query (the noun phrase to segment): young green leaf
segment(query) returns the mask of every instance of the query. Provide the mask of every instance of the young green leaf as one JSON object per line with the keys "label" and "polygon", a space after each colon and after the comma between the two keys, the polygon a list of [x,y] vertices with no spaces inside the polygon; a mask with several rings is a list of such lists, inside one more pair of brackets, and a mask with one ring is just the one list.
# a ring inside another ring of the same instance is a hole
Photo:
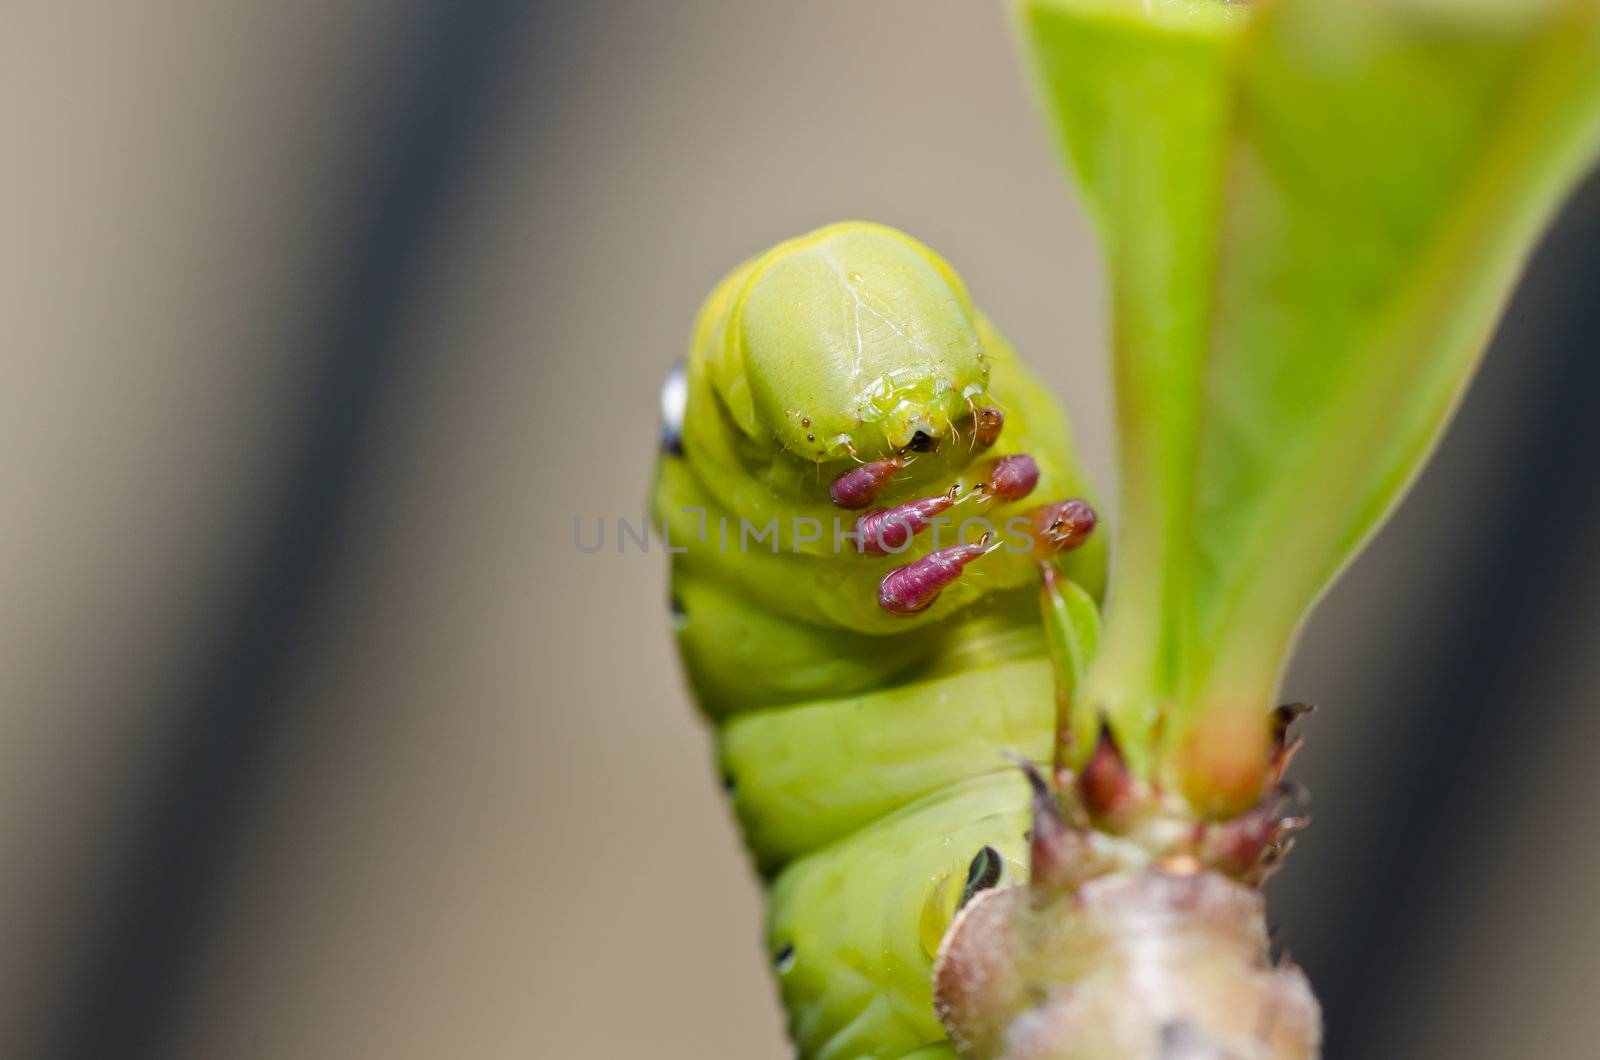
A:
{"label": "young green leaf", "polygon": [[1080,694],[1079,726],[1106,714],[1133,766],[1181,788],[1200,812],[1227,815],[1259,797],[1268,749],[1267,714],[1292,637],[1306,611],[1389,512],[1418,470],[1463,391],[1526,253],[1600,143],[1600,0],[1284,0],[1256,5],[1225,0],[1028,0],[1024,22],[1048,104],[1103,242],[1112,288],[1123,505],[1104,641]]}
{"label": "young green leaf", "polygon": [[1071,749],[1071,741],[1077,729],[1073,718],[1077,694],[1097,650],[1100,633],[1100,614],[1094,599],[1078,584],[1060,575],[1052,563],[1042,567],[1040,597],[1044,636],[1053,674],[1057,712],[1056,766],[1061,766]]}

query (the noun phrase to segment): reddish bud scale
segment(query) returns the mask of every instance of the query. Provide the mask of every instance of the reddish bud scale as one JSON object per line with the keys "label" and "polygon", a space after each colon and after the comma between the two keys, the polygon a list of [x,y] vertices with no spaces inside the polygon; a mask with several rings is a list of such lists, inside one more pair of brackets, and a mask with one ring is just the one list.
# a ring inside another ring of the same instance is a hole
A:
{"label": "reddish bud scale", "polygon": [[1290,763],[1305,741],[1300,737],[1290,738],[1289,729],[1298,718],[1315,710],[1315,705],[1293,703],[1278,707],[1273,714],[1272,750],[1269,765],[1269,779],[1273,784],[1281,781]]}
{"label": "reddish bud scale", "polygon": [[1034,764],[1026,760],[1012,756],[1012,760],[1022,771],[1032,793],[1033,824],[1027,836],[1029,841],[1031,886],[1040,889],[1072,890],[1090,875],[1102,870],[1099,860],[1090,849],[1083,833],[1066,820],[1056,795]]}
{"label": "reddish bud scale", "polygon": [[900,551],[907,545],[913,536],[927,528],[932,520],[949,509],[955,503],[958,487],[953,487],[948,493],[920,499],[888,509],[873,510],[859,517],[855,527],[861,550],[871,555],[884,555]]}
{"label": "reddish bud scale", "polygon": [[880,582],[878,600],[881,607],[891,614],[909,616],[925,610],[937,600],[941,592],[958,578],[965,566],[989,550],[986,541],[972,544],[963,544],[937,550],[911,564],[891,570]]}
{"label": "reddish bud scale", "polygon": [[837,476],[830,485],[829,493],[832,504],[851,511],[868,507],[888,483],[904,466],[904,461],[897,456],[870,462],[851,469]]}
{"label": "reddish bud scale", "polygon": [[1077,779],[1079,798],[1093,819],[1115,832],[1128,830],[1147,807],[1147,793],[1128,767],[1109,724],[1103,722],[1096,747]]}
{"label": "reddish bud scale", "polygon": [[1199,825],[1197,851],[1209,867],[1247,883],[1258,884],[1264,881],[1292,843],[1292,834],[1309,824],[1309,817],[1284,814],[1282,806],[1291,793],[1286,785],[1244,813],[1221,822],[1207,822]]}

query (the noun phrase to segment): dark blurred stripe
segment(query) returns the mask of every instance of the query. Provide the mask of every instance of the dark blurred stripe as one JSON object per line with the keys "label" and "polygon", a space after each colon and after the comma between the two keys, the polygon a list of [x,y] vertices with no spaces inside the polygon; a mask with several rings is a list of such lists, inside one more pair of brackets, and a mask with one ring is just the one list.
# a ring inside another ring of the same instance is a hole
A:
{"label": "dark blurred stripe", "polygon": [[1496,509],[1471,520],[1471,533],[1441,544],[1437,557],[1459,573],[1455,595],[1439,599],[1430,628],[1405,631],[1405,655],[1384,662],[1401,674],[1392,685],[1403,692],[1385,713],[1383,728],[1368,735],[1397,743],[1404,768],[1390,771],[1359,861],[1326,885],[1313,938],[1297,928],[1295,956],[1305,961],[1324,1004],[1329,1029],[1326,1060],[1375,1060],[1393,1030],[1411,1019],[1417,990],[1408,988],[1444,933],[1473,930],[1435,911],[1486,832],[1519,774],[1541,768],[1520,733],[1555,725],[1572,704],[1526,698],[1540,669],[1551,665],[1549,638],[1581,573],[1591,569],[1600,532],[1600,482],[1593,471],[1600,443],[1600,188],[1598,177],[1582,188],[1536,256],[1511,311],[1518,333],[1497,339],[1475,393],[1514,375],[1529,377],[1526,419],[1515,425],[1495,488]]}
{"label": "dark blurred stripe", "polygon": [[[45,1055],[73,1060],[156,1057],[181,1008],[181,993],[206,930],[218,877],[263,770],[264,748],[292,705],[282,697],[281,678],[303,636],[303,622],[327,578],[334,546],[350,516],[349,497],[372,463],[375,415],[403,365],[398,333],[426,275],[428,255],[447,207],[473,165],[475,142],[495,101],[496,76],[520,57],[507,44],[533,38],[523,23],[527,5],[500,0],[436,0],[421,18],[412,53],[394,56],[404,75],[375,154],[361,165],[357,215],[332,229],[354,235],[329,253],[346,254],[311,336],[311,378],[305,405],[294,410],[295,432],[286,491],[240,584],[232,586],[217,639],[199,652],[189,690],[166,716],[177,719],[170,755],[134,825],[131,857],[107,889],[114,902],[105,935],[94,942],[83,982],[69,992],[61,1026]],[[372,6],[374,18],[388,18],[382,5]]]}

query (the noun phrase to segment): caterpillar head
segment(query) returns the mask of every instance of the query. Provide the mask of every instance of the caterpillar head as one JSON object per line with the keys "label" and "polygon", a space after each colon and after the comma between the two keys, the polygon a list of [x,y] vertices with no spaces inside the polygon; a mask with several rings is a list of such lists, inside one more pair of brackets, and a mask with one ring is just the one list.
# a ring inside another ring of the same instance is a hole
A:
{"label": "caterpillar head", "polygon": [[742,356],[742,372],[729,376],[723,399],[750,436],[775,440],[786,452],[815,463],[849,460],[871,461],[936,450],[954,435],[977,434],[980,409],[985,409],[990,369],[970,298],[960,279],[931,251],[899,232],[877,225],[854,223],[829,226],[780,245],[760,260],[744,286],[738,311],[731,315],[732,345]]}
{"label": "caterpillar head", "polygon": [[[733,548],[718,541],[718,558],[679,560],[716,566],[724,579],[735,577],[768,606],[810,621],[874,632],[937,618],[992,592],[1018,588],[1037,574],[1033,543],[1050,555],[1081,543],[1030,531],[1034,495],[1069,497],[1082,491],[1063,416],[972,300],[957,273],[932,250],[899,231],[862,221],[828,226],[780,244],[734,270],[715,288],[698,317],[689,359],[662,392],[666,490],[656,497],[661,516],[702,513],[675,535],[705,543],[707,526],[730,526]],[[759,557],[747,547],[745,534],[772,525],[770,551]],[[1097,552],[1079,563],[1094,586],[1102,561]],[[988,555],[968,578],[962,569]]]}

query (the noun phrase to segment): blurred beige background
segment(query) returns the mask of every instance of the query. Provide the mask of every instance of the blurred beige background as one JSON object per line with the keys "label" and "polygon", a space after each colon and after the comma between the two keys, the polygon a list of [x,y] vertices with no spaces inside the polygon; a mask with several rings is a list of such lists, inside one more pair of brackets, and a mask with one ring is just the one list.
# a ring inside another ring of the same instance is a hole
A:
{"label": "blurred beige background", "polygon": [[[708,739],[681,692],[664,620],[662,557],[576,553],[572,518],[642,515],[653,454],[657,389],[709,284],[745,255],[813,225],[853,215],[904,226],[955,261],[986,308],[1065,399],[1095,478],[1109,485],[1112,458],[1100,286],[1089,236],[1032,111],[1004,7],[974,0],[858,3],[590,3],[519,18],[459,178],[420,251],[423,280],[392,312],[402,364],[372,420],[374,458],[346,491],[327,566],[287,642],[265,748],[204,899],[155,1055],[189,1058],[777,1057],[787,1054],[758,939],[759,897],[710,771]],[[434,25],[422,1],[222,5],[164,0],[150,5],[21,5],[0,35],[0,225],[5,379],[0,398],[0,1056],[48,1055],[92,977],[149,791],[159,782],[192,656],[209,646],[284,479],[313,372],[306,339],[367,190],[363,164]],[[1596,734],[1595,711],[1572,710],[1563,727],[1520,736],[1558,766],[1506,783],[1505,821],[1485,820],[1480,871],[1439,885],[1454,928],[1424,945],[1408,1017],[1383,1034],[1384,1056],[1578,1056],[1600,1034],[1591,771],[1558,750]],[[1528,410],[1512,380],[1480,402],[1483,431],[1455,441],[1404,517],[1312,623],[1288,691],[1323,702],[1303,768],[1319,817],[1277,891],[1307,931],[1360,932],[1318,920],[1374,814],[1367,780],[1395,767],[1381,738],[1388,668],[1457,574],[1438,551],[1495,501],[1474,473]],[[1547,678],[1527,695],[1591,701],[1597,571],[1586,571],[1552,642]]]}

